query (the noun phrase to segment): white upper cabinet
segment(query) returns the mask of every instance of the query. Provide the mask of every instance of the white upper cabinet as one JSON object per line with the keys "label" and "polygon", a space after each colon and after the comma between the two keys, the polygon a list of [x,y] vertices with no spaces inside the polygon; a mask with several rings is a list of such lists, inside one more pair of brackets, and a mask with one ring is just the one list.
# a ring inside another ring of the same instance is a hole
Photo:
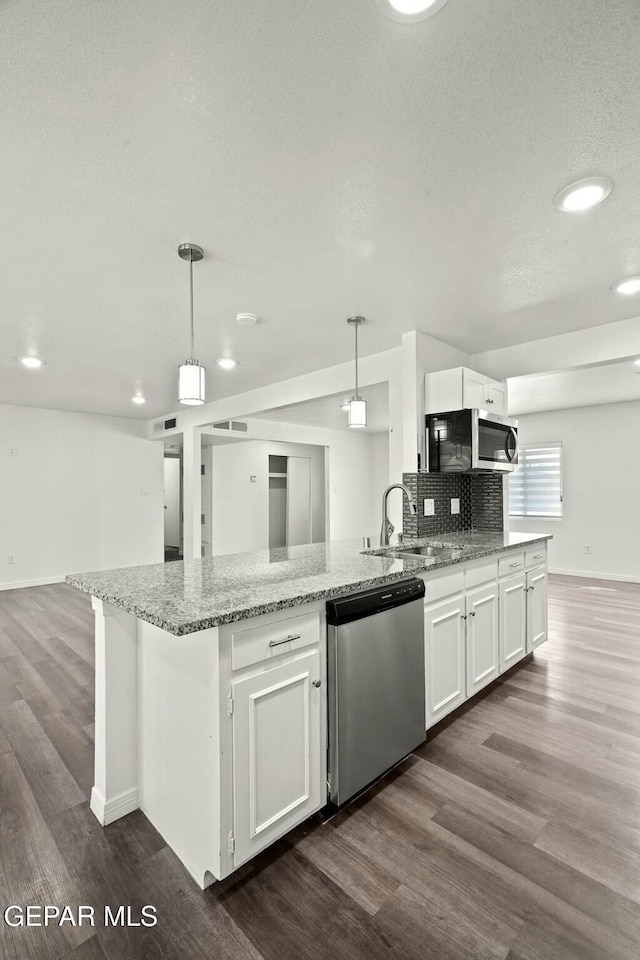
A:
{"label": "white upper cabinet", "polygon": [[507,416],[507,387],[505,382],[498,381],[464,367],[459,367],[425,374],[425,413],[436,413],[468,408],[485,410],[501,416]]}

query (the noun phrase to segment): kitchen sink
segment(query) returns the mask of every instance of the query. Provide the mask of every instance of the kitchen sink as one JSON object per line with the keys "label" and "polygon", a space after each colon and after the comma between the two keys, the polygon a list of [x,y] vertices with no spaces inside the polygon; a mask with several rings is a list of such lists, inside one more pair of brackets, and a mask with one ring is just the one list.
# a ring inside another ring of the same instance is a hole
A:
{"label": "kitchen sink", "polygon": [[454,552],[453,548],[427,545],[414,547],[404,546],[391,548],[377,555],[395,559],[418,559],[422,557],[429,558],[438,558],[451,557]]}

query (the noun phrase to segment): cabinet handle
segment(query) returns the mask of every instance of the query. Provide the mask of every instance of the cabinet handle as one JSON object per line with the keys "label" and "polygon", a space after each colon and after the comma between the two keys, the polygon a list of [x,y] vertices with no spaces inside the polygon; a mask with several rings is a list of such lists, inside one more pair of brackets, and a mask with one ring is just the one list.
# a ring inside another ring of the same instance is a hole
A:
{"label": "cabinet handle", "polygon": [[321,680],[314,680],[313,682],[312,680],[312,684],[315,688],[319,688],[321,685]]}
{"label": "cabinet handle", "polygon": [[532,591],[536,588],[533,585],[528,588]]}
{"label": "cabinet handle", "polygon": [[467,619],[467,615],[461,615],[461,619],[465,620]]}
{"label": "cabinet handle", "polygon": [[475,611],[468,614],[470,615],[467,616],[474,617],[475,617],[476,613]]}
{"label": "cabinet handle", "polygon": [[486,400],[487,405],[488,404],[492,404],[495,402],[492,399],[488,398]]}
{"label": "cabinet handle", "polygon": [[279,640],[273,640],[269,642],[269,647],[272,648],[301,638],[301,635],[290,635],[283,639]]}

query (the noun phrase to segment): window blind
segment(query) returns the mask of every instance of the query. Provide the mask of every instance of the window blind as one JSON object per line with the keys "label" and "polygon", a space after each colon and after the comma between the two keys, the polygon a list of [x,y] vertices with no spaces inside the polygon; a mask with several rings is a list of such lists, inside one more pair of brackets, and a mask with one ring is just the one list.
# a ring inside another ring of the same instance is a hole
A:
{"label": "window blind", "polygon": [[509,477],[509,514],[513,516],[561,518],[563,511],[562,482],[562,442],[523,446],[519,448],[518,467]]}

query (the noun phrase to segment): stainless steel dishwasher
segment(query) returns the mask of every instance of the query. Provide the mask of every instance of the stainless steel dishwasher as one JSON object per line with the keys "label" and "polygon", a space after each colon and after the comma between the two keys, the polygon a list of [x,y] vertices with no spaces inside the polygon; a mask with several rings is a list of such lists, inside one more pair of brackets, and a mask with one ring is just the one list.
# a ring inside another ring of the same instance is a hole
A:
{"label": "stainless steel dishwasher", "polygon": [[328,644],[328,743],[329,799],[339,807],[378,778],[425,740],[424,582],[420,579],[411,579],[327,602]]}

